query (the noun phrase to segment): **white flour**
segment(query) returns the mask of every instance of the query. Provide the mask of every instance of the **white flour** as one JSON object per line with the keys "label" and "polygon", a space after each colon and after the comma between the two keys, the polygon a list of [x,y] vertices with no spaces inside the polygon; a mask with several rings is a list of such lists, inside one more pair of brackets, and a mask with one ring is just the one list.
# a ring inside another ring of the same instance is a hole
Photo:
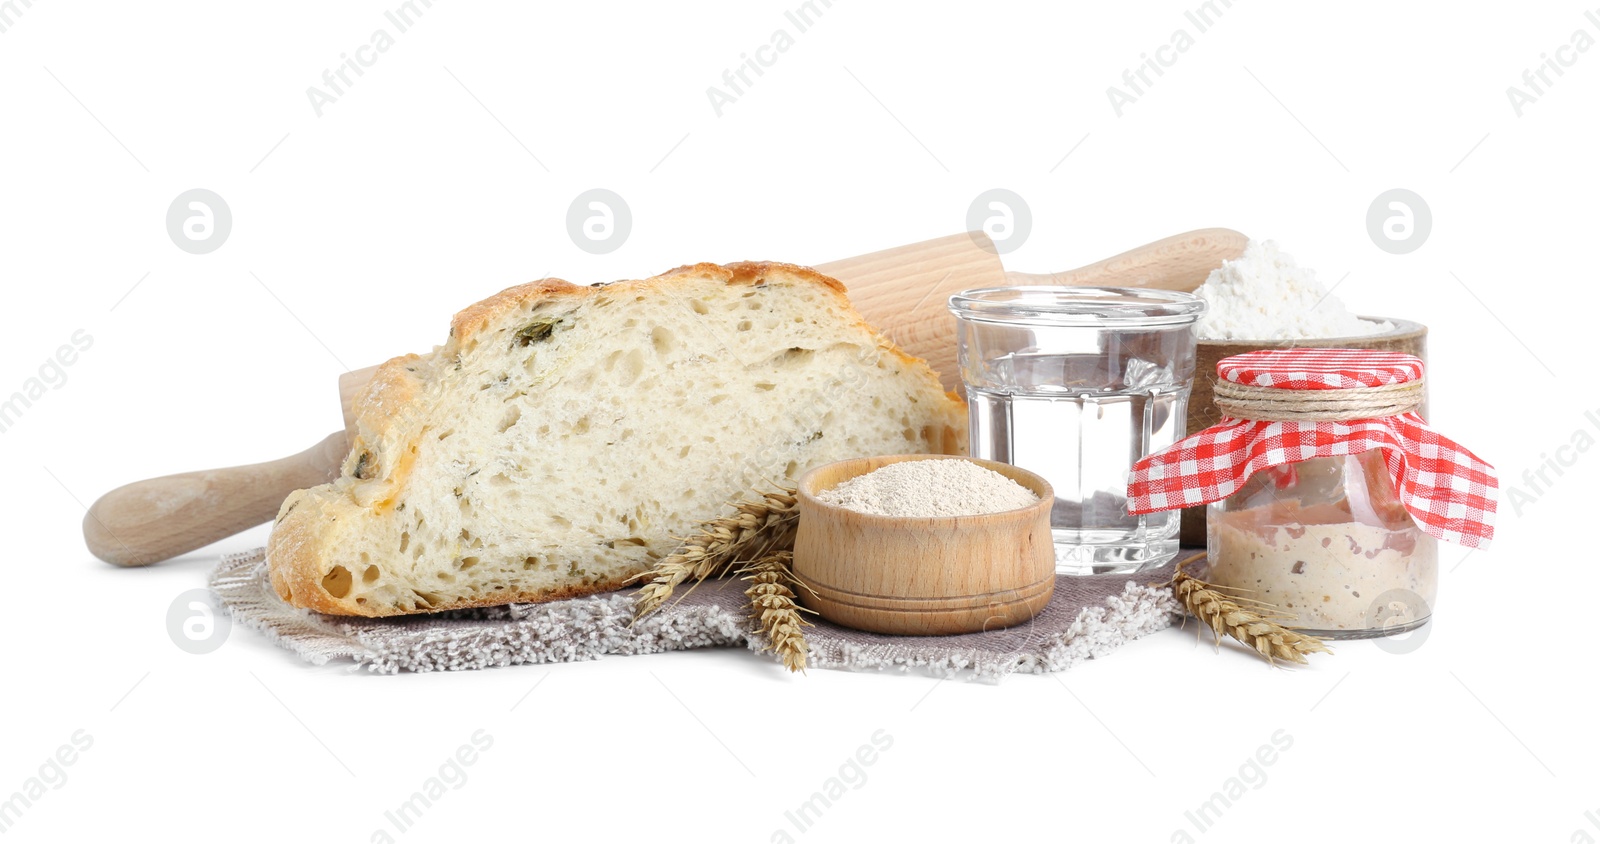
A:
{"label": "white flour", "polygon": [[815,496],[821,501],[867,514],[903,517],[930,517],[986,514],[1016,509],[1037,503],[1038,495],[999,473],[967,461],[954,459],[929,459],[893,463],[846,481]]}
{"label": "white flour", "polygon": [[1314,269],[1299,267],[1291,256],[1280,252],[1275,242],[1250,240],[1240,258],[1222,263],[1194,293],[1208,302],[1208,309],[1196,326],[1199,338],[1214,340],[1291,340],[1359,336],[1391,330],[1391,323],[1366,321],[1351,313],[1317,281]]}

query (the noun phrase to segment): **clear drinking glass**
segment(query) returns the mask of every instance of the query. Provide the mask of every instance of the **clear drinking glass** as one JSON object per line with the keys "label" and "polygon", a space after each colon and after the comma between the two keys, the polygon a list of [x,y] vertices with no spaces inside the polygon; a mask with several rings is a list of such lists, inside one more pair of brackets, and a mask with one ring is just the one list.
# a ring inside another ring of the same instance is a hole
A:
{"label": "clear drinking glass", "polygon": [[1066,574],[1127,573],[1160,566],[1177,553],[1179,510],[1135,516],[1126,512],[1126,486],[1131,466],[1140,458],[1170,445],[1185,435],[1186,408],[1195,365],[1194,325],[1206,304],[1192,295],[1161,290],[1048,286],[978,288],[950,297],[949,308],[958,318],[959,360],[970,413],[970,454],[1015,465],[1043,475],[1056,490],[1051,518],[1058,572]]}

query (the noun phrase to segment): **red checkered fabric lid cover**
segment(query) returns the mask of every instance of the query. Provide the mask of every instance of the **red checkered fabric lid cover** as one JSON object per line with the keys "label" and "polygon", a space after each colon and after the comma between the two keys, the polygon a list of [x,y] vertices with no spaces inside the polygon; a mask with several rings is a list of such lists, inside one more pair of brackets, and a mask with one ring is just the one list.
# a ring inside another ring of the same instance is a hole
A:
{"label": "red checkered fabric lid cover", "polygon": [[1288,349],[1284,350],[1260,350],[1226,358],[1218,362],[1218,376],[1223,380],[1241,385],[1296,390],[1318,390],[1384,386],[1415,381],[1423,376],[1423,362],[1415,356],[1395,352],[1341,349]]}
{"label": "red checkered fabric lid cover", "polygon": [[[1380,448],[1398,497],[1420,527],[1430,535],[1470,548],[1486,548],[1493,536],[1498,483],[1493,467],[1429,427],[1415,412],[1394,416],[1346,421],[1270,421],[1223,418],[1220,423],[1139,461],[1131,471],[1127,503],[1129,513],[1140,514],[1190,507],[1220,500],[1236,492],[1256,471],[1315,457],[1345,456]],[[1218,363],[1218,377],[1237,384],[1293,390],[1320,390],[1378,386],[1414,381],[1423,375],[1423,362],[1407,354],[1340,349],[1262,350],[1224,359]]]}

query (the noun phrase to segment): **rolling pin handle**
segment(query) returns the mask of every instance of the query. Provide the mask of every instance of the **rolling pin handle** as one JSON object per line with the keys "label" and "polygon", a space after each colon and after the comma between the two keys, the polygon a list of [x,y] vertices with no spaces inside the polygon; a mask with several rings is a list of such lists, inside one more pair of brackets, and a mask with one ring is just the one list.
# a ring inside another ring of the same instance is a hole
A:
{"label": "rolling pin handle", "polygon": [[128,484],[106,493],[89,508],[82,523],[86,547],[99,559],[118,566],[135,567],[167,560],[274,519],[284,498],[293,491],[325,483],[336,477],[348,449],[346,434],[342,429],[299,454],[270,462],[172,475]]}

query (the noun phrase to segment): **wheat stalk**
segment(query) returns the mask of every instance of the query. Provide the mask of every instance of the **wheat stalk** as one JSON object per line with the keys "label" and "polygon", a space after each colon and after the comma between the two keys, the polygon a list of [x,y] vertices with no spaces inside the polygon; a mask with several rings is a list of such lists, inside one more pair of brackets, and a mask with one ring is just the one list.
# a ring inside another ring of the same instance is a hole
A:
{"label": "wheat stalk", "polygon": [[791,548],[798,518],[797,493],[794,486],[779,482],[775,491],[759,492],[760,500],[747,500],[734,504],[735,513],[702,523],[700,531],[684,541],[676,551],[657,562],[653,569],[629,579],[651,578],[635,597],[635,622],[659,609],[682,583],[692,578],[696,583],[725,572],[733,563],[760,559],[774,552]]}
{"label": "wheat stalk", "polygon": [[790,672],[805,671],[808,649],[802,627],[811,625],[800,613],[816,613],[799,605],[792,586],[798,584],[791,571],[792,552],[781,551],[766,556],[741,568],[742,580],[751,583],[745,593],[750,601],[750,617],[759,630],[767,635],[767,645],[760,650],[776,652]]}
{"label": "wheat stalk", "polygon": [[1221,588],[1184,573],[1180,564],[1172,580],[1173,594],[1187,610],[1211,628],[1219,646],[1224,634],[1236,639],[1274,664],[1279,659],[1305,665],[1307,653],[1332,653],[1321,639],[1284,626],[1277,622],[1291,617],[1273,605],[1227,594]]}

